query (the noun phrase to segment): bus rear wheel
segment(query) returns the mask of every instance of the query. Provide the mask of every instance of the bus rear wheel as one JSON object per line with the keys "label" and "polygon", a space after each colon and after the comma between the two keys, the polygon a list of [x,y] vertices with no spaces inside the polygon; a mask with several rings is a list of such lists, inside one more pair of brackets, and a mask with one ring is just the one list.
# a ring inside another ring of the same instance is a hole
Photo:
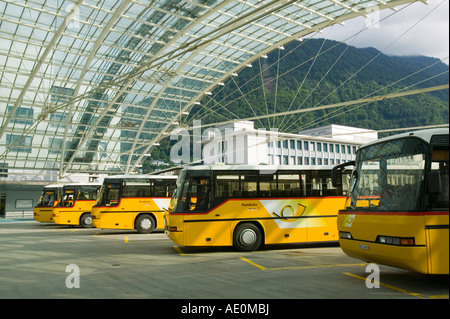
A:
{"label": "bus rear wheel", "polygon": [[140,233],[151,233],[156,227],[156,222],[153,216],[145,214],[138,216],[138,217],[135,222],[135,229]]}
{"label": "bus rear wheel", "polygon": [[245,223],[237,226],[234,233],[233,244],[235,248],[241,251],[252,251],[257,249],[261,246],[262,240],[262,234],[260,228],[255,225],[251,223]]}

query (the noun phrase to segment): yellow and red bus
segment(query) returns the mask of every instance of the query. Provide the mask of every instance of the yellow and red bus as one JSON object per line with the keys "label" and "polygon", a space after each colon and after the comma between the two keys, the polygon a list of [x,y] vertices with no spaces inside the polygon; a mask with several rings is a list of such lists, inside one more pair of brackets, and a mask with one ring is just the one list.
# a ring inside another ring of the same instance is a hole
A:
{"label": "yellow and red bus", "polygon": [[164,229],[164,209],[168,209],[170,201],[176,186],[177,176],[149,175],[123,175],[119,176],[113,176],[105,178],[97,202],[92,209],[92,218],[93,224],[96,228],[105,229],[135,229],[140,233],[150,233],[156,229]]}
{"label": "yellow and red bus", "polygon": [[232,165],[228,166],[197,166],[187,167],[180,171],[175,195],[172,202],[172,206],[166,214],[166,234],[179,246],[233,246],[240,251],[250,251],[258,249],[261,245],[272,244],[326,242],[338,242],[338,235],[336,221],[338,211],[345,203],[347,189],[345,181],[340,187],[333,187],[331,183],[331,167],[270,166],[266,165],[251,166],[241,165]]}
{"label": "yellow and red bus", "polygon": [[[362,260],[426,274],[449,274],[449,132],[448,128],[418,131],[389,137],[365,145],[359,149],[356,156],[350,193],[345,209],[339,212],[338,225],[341,249],[348,255]],[[340,165],[336,171],[344,166]]]}
{"label": "yellow and red bus", "polygon": [[63,186],[62,184],[52,184],[44,186],[44,187],[39,200],[36,206],[34,207],[33,212],[34,219],[39,222],[46,223],[54,222],[52,216],[53,212],[52,208],[57,204],[61,197],[62,190]]}
{"label": "yellow and red bus", "polygon": [[66,225],[78,225],[84,227],[92,227],[91,216],[91,208],[96,202],[101,183],[69,183],[64,185],[62,192],[61,199],[53,209],[52,217],[54,222],[57,224]]}

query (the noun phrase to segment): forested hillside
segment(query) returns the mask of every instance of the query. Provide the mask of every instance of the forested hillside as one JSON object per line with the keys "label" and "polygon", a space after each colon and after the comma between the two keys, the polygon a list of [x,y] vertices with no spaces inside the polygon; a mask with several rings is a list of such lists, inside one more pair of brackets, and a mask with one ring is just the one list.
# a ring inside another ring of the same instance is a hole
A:
{"label": "forested hillside", "polygon": [[[203,123],[213,123],[262,115],[313,107],[391,93],[403,89],[407,90],[435,86],[449,83],[449,66],[436,59],[422,56],[406,57],[387,56],[373,48],[360,49],[333,41],[321,39],[310,39],[302,42],[295,41],[285,46],[283,50],[277,50],[240,71],[238,76],[232,77],[212,92],[213,96],[208,96],[190,112],[188,123],[194,119],[201,119]],[[255,121],[255,127],[277,128],[282,132],[296,133],[302,129],[331,124],[337,124],[379,130],[449,123],[449,90],[443,90],[434,92],[366,104],[320,111],[301,113],[290,116]],[[152,152],[152,159],[169,160],[170,141],[163,141],[160,148]]]}
{"label": "forested hillside", "polygon": [[[324,105],[390,93],[411,86],[410,89],[448,84],[448,66],[436,59],[422,56],[412,57],[392,57],[381,54],[378,50],[371,48],[359,49],[334,41],[319,39],[312,39],[302,42],[297,41],[285,46],[284,50],[276,50],[263,59],[253,63],[251,68],[244,69],[226,83],[207,105],[211,109],[219,110],[215,114],[204,118],[202,122],[219,122],[231,117],[226,108],[239,118],[244,118],[259,115]],[[320,111],[300,114],[289,120],[296,126],[282,123],[283,118],[277,118],[273,127],[290,127],[289,132],[296,132],[295,127],[315,126],[334,123],[373,129],[382,129],[448,123],[449,115],[449,95],[448,90],[374,103],[350,109],[332,110],[338,116],[326,119],[320,123],[314,124],[328,112]],[[198,107],[196,111],[201,113],[205,111]],[[263,120],[259,126],[266,125]]]}

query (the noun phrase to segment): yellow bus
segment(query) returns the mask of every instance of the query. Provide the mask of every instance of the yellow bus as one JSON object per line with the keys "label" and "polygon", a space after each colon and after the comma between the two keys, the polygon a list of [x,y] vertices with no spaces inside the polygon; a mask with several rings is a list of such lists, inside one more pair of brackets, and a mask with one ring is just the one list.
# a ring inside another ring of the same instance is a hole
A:
{"label": "yellow bus", "polygon": [[281,166],[257,165],[259,166],[233,165],[231,166],[197,166],[187,167],[181,170],[177,183],[177,188],[171,207],[166,215],[166,234],[179,246],[233,246],[240,251],[253,251],[266,244],[304,243],[317,242],[338,242],[336,220],[338,211],[345,203],[347,187],[341,187],[347,183],[341,183],[339,188],[331,185],[331,167]]}
{"label": "yellow bus", "polygon": [[57,204],[61,196],[63,185],[61,184],[52,184],[44,186],[44,187],[39,200],[37,204],[33,210],[33,216],[36,221],[46,223],[53,222],[53,218],[52,216],[53,212],[52,208]]}
{"label": "yellow bus", "polygon": [[[426,130],[398,135],[382,139],[363,146],[357,152],[352,180],[352,186],[345,210],[340,211],[338,217],[338,226],[341,248],[348,255],[362,260],[427,274],[449,274],[449,132],[448,128]],[[339,165],[332,176],[338,176],[343,165]]]}
{"label": "yellow bus", "polygon": [[92,209],[92,220],[95,227],[101,229],[135,229],[140,233],[150,233],[156,229],[164,229],[164,210],[169,207],[171,197],[175,189],[177,176],[141,175],[123,175],[121,176],[114,176],[105,178],[97,202]]}
{"label": "yellow bus", "polygon": [[61,199],[55,207],[53,207],[53,213],[52,214],[53,220],[56,224],[67,225],[78,225],[84,227],[92,227],[91,216],[91,207],[95,204],[101,184],[99,183],[70,183],[64,185],[62,192]]}

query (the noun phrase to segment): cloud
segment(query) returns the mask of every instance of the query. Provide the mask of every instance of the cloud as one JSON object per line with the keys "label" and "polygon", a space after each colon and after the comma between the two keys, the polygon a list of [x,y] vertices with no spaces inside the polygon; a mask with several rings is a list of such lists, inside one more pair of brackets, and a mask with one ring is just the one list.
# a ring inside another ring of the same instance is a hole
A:
{"label": "cloud", "polygon": [[[418,2],[408,5],[400,7],[395,11],[388,9],[373,13],[366,18],[362,17],[347,21],[344,26],[338,25],[325,29],[323,33],[316,36],[345,42],[356,47],[373,47],[388,55],[423,55],[445,59],[444,62],[448,64],[449,48],[449,1],[445,0],[430,0],[428,5]],[[358,34],[367,24],[370,28]]]}

